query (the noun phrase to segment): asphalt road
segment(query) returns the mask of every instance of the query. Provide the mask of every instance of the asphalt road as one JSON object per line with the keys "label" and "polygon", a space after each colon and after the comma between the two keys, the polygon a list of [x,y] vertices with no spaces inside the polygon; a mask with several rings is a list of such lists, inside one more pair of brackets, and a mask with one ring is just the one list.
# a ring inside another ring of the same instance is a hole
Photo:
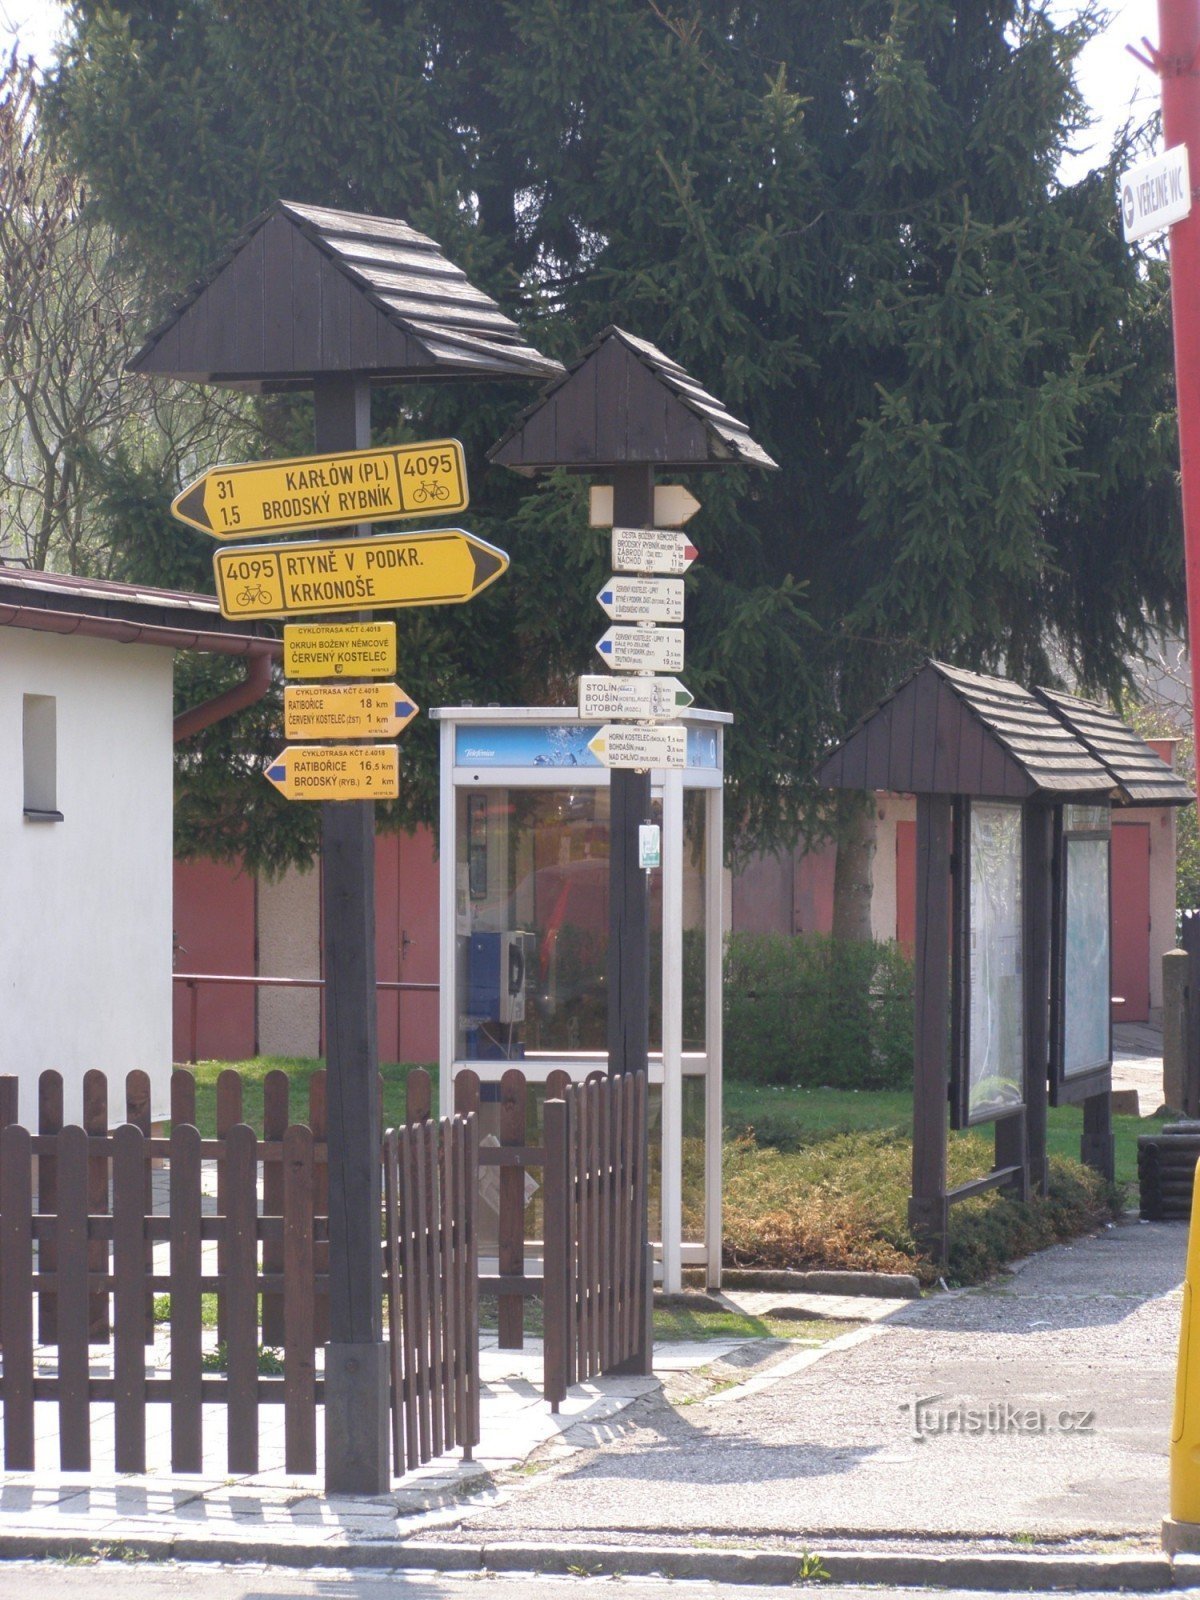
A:
{"label": "asphalt road", "polygon": [[[67,1566],[47,1562],[0,1565],[0,1595],[9,1600],[36,1594],[39,1600],[98,1600],[105,1594],[119,1593],[121,1600],[480,1600],[481,1593],[503,1600],[568,1600],[577,1595],[587,1600],[624,1591],[637,1600],[777,1600],[782,1593],[795,1594],[797,1590],[673,1580],[479,1575],[469,1578],[330,1571],[314,1574],[280,1569],[167,1564],[162,1566],[98,1564],[89,1566]],[[869,1595],[929,1596],[931,1600],[981,1600],[977,1591],[870,1589]],[[864,1590],[828,1587],[819,1585],[820,1600],[863,1600]],[[1100,1600],[1099,1596],[1076,1592],[1071,1600]],[[993,1590],[987,1600],[1009,1600]]]}
{"label": "asphalt road", "polygon": [[746,1538],[830,1548],[865,1538],[908,1548],[1001,1544],[1010,1549],[1071,1539],[1156,1549],[1167,1498],[1167,1442],[1173,1393],[1186,1230],[1182,1226],[1128,1221],[1094,1239],[1042,1252],[1012,1276],[982,1289],[916,1302],[855,1347],[832,1351],[814,1365],[755,1393],[733,1390],[676,1410],[656,1396],[639,1402],[621,1418],[620,1437],[507,1481],[502,1503],[467,1513],[451,1536],[473,1542],[503,1539],[598,1543]]}

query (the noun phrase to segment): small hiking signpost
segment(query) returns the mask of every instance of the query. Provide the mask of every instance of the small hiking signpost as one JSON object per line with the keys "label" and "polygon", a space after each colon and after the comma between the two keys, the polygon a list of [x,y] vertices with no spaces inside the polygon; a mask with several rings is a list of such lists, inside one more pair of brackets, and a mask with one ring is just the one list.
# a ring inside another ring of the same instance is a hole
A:
{"label": "small hiking signpost", "polygon": [[[677,674],[684,666],[684,630],[655,623],[682,616],[682,589],[666,589],[671,577],[686,570],[698,553],[689,539],[673,530],[699,510],[699,502],[683,485],[654,485],[656,471],[751,465],[772,468],[776,465],[740,422],[659,348],[617,327],[608,327],[489,452],[490,459],[527,476],[557,468],[607,479],[591,488],[591,525],[612,527],[613,573],[633,572],[632,582],[614,577],[599,596],[607,614],[637,619],[608,628],[595,648],[612,672],[631,674],[630,700],[639,700],[658,673]],[[609,1074],[646,1071],[649,1048],[649,876],[639,849],[642,828],[651,825],[651,768],[675,770],[686,765],[686,731],[654,720],[661,712],[652,710],[644,723],[606,726],[592,743],[592,752],[613,769],[610,787],[609,925],[607,985]],[[675,1153],[682,1138],[682,1080],[668,1082],[663,1068],[663,1284],[669,1290],[680,1287],[681,1194]],[[597,692],[585,678],[579,688],[581,708]],[[626,690],[614,684],[612,695],[618,702]],[[608,709],[606,719],[632,713]],[[682,809],[682,789],[672,802]]]}
{"label": "small hiking signpost", "polygon": [[[129,364],[132,371],[259,391],[310,389],[314,408],[314,457],[214,469],[184,491],[174,509],[189,524],[222,538],[257,532],[360,524],[361,539],[217,551],[216,566],[225,615],[272,616],[349,611],[358,626],[371,623],[370,608],[463,602],[504,573],[508,557],[463,531],[373,538],[365,525],[384,518],[449,512],[467,506],[467,486],[461,450],[451,441],[371,449],[370,385],[414,380],[545,379],[562,369],[524,343],[520,330],[429,239],[405,223],[278,200],[242,234],[225,257],[187,296]],[[335,799],[322,807],[323,927],[329,1120],[330,1339],[325,1352],[325,1482],[328,1493],[382,1493],[390,1487],[388,1346],[383,1336],[380,1260],[381,1148],[376,1027],[373,799]],[[396,763],[394,744],[291,747],[267,769],[270,781],[298,795],[302,764],[346,763],[345,778],[357,763],[359,794],[379,794],[377,764]],[[375,643],[361,663],[345,645],[330,647],[333,674],[380,676]],[[398,273],[421,278],[422,300],[398,310],[390,285]]]}

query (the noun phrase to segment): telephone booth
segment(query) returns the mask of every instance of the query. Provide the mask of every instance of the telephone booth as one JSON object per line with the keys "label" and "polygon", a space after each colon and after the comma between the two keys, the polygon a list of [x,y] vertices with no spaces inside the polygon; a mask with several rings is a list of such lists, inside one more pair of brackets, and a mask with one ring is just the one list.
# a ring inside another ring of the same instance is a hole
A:
{"label": "telephone booth", "polygon": [[[581,721],[575,708],[455,707],[431,712],[441,725],[440,860],[440,1070],[444,1104],[455,1075],[468,1066],[479,1075],[485,1109],[509,1067],[520,1067],[539,1106],[548,1073],[563,1068],[577,1081],[606,1066],[609,851],[609,771],[587,747],[599,727]],[[657,1240],[657,1277],[668,1291],[680,1288],[684,1268],[703,1268],[708,1286],[719,1287],[721,1260],[721,1002],[723,923],[723,740],[727,713],[694,711],[679,718],[688,731],[688,766],[652,774],[653,817],[661,827],[661,860],[648,859],[651,907],[650,1055],[651,1237]]]}

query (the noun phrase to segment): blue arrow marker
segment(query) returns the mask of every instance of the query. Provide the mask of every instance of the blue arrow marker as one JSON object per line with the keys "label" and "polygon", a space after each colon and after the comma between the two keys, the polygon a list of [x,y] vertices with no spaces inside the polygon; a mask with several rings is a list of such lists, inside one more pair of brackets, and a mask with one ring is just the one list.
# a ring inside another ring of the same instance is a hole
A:
{"label": "blue arrow marker", "polygon": [[395,715],[398,717],[405,717],[415,714],[416,707],[406,701],[402,701],[395,704]]}
{"label": "blue arrow marker", "polygon": [[273,781],[286,782],[287,774],[286,764],[277,764],[267,770],[267,777]]}
{"label": "blue arrow marker", "polygon": [[613,603],[613,591],[611,589],[602,591],[599,597],[601,603],[607,605]]}
{"label": "blue arrow marker", "polygon": [[612,640],[605,639],[599,642],[597,648],[601,653],[612,654]]}

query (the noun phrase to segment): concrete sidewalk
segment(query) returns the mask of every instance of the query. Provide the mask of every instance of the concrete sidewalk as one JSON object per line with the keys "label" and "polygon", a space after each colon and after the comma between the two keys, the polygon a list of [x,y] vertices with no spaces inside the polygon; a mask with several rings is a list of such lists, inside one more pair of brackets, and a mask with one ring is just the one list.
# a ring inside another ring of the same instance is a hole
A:
{"label": "concrete sidewalk", "polygon": [[[818,1552],[836,1582],[957,1583],[977,1587],[1163,1588],[1173,1580],[1159,1549],[1186,1229],[1129,1220],[1095,1238],[1046,1251],[992,1286],[871,1307],[874,1317],[819,1348],[743,1345],[660,1346],[657,1380],[607,1379],[574,1392],[556,1420],[537,1398],[534,1366],[494,1350],[487,1358],[491,1391],[477,1463],[438,1462],[381,1498],[325,1501],[314,1484],[267,1473],[255,1480],[72,1477],[51,1471],[5,1476],[0,1487],[0,1558],[104,1549],[190,1559],[262,1561],[281,1564],[486,1570],[663,1572],[740,1581],[791,1583],[804,1574],[805,1551]],[[1200,1565],[1185,1560],[1174,1568],[1175,1582],[1200,1583]]]}

